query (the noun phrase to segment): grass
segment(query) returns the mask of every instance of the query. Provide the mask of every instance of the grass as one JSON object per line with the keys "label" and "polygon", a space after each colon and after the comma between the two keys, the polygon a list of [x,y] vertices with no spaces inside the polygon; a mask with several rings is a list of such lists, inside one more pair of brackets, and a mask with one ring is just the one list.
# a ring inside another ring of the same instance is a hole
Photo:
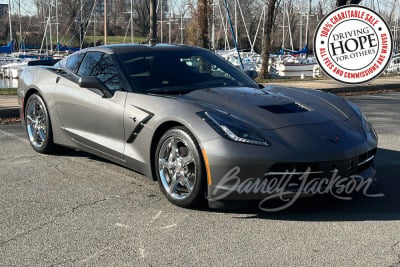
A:
{"label": "grass", "polygon": [[0,95],[17,95],[17,89],[15,88],[3,88],[5,89],[0,89]]}
{"label": "grass", "polygon": [[[125,39],[125,43],[130,43],[130,36],[129,34],[126,38],[123,36],[109,36],[111,35],[107,36],[107,43],[110,44],[120,44],[124,43],[124,39]],[[60,43],[67,46],[79,47],[79,35],[77,40],[76,37],[71,44],[69,40],[60,39]],[[139,36],[134,36],[134,43],[139,43],[147,41],[147,37]],[[85,42],[89,44],[89,43],[93,43],[93,39],[94,41],[93,35],[88,35],[86,36],[85,37]],[[104,36],[102,35],[97,35],[96,34],[95,39],[97,41],[101,40],[101,43],[103,46],[104,42]],[[53,37],[53,43],[55,46],[56,42],[56,41]]]}
{"label": "grass", "polygon": [[[125,39],[125,43],[130,43],[130,35],[125,38],[124,36],[107,36],[107,43],[110,44],[119,44],[124,43],[124,39]],[[143,42],[147,40],[147,37],[138,36],[134,36],[134,43],[139,43]],[[93,36],[86,36],[84,41],[88,43],[93,42]],[[98,35],[100,36],[96,36],[95,40],[102,40],[104,43],[104,36]]]}

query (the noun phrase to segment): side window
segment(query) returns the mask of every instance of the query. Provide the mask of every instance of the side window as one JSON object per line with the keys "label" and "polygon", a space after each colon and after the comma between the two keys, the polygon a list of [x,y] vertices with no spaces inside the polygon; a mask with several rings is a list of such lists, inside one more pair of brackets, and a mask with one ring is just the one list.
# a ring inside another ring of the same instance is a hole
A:
{"label": "side window", "polygon": [[120,90],[120,83],[117,70],[114,65],[112,59],[110,55],[104,54],[100,61],[96,67],[93,72],[93,76],[95,76],[99,78],[107,87],[109,89],[114,92],[115,91]]}
{"label": "side window", "polygon": [[77,73],[79,66],[84,56],[84,53],[77,53],[79,54],[74,54],[68,57],[66,64],[66,67],[75,73]]}
{"label": "side window", "polygon": [[81,65],[79,69],[78,75],[83,76],[94,76],[98,78],[105,84],[107,88],[113,92],[120,90],[120,83],[117,70],[114,65],[111,56],[100,52],[88,52]]}
{"label": "side window", "polygon": [[96,76],[92,74],[93,70],[96,66],[100,60],[103,55],[103,53],[97,52],[88,52],[81,65],[80,66],[78,73],[79,76]]}

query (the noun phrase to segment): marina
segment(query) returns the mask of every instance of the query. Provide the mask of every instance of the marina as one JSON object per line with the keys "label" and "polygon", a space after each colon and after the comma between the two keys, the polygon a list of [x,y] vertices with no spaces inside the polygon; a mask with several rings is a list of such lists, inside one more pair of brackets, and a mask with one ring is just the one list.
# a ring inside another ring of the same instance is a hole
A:
{"label": "marina", "polygon": [[18,86],[18,80],[16,79],[12,79],[0,78],[0,92],[2,89],[17,88]]}

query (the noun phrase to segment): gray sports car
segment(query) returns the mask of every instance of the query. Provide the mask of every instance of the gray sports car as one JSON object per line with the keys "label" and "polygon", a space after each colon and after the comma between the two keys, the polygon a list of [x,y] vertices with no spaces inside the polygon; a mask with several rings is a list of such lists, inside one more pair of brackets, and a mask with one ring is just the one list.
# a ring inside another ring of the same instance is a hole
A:
{"label": "gray sports car", "polygon": [[[374,159],[377,146],[377,137],[372,126],[356,106],[343,98],[316,90],[308,90],[278,87],[262,88],[246,74],[210,51],[200,48],[177,45],[111,45],[80,50],[52,66],[32,66],[24,69],[19,81],[18,95],[22,120],[33,149],[40,153],[51,153],[60,145],[86,151],[127,167],[159,182],[162,191],[171,202],[182,207],[194,207],[206,199],[211,207],[218,207],[228,201],[262,199],[269,192],[256,189],[272,177],[297,176],[306,172],[313,177],[330,177],[333,172],[344,177],[353,176],[370,178],[375,175]],[[251,181],[259,181],[249,189],[244,191]],[[293,193],[300,189],[291,183]]]}

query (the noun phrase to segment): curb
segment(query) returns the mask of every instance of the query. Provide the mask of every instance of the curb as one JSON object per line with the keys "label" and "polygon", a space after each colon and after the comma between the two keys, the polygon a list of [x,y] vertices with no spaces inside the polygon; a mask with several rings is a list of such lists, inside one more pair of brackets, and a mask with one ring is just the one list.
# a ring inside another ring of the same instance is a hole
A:
{"label": "curb", "polygon": [[400,91],[400,83],[390,84],[383,84],[369,85],[349,86],[325,88],[311,87],[304,87],[299,84],[294,86],[293,84],[289,85],[274,83],[273,84],[267,83],[263,83],[264,87],[271,86],[285,87],[294,88],[299,88],[311,90],[320,90],[325,92],[329,92],[334,94],[347,93],[354,93],[371,92],[376,91],[391,90]]}
{"label": "curb", "polygon": [[0,118],[19,118],[20,116],[19,109],[17,108],[1,108],[0,111]]}
{"label": "curb", "polygon": [[359,92],[357,93],[364,92],[378,91],[387,90],[391,90],[400,91],[400,83],[398,84],[384,84],[374,85],[345,87],[325,88],[319,90],[324,91],[325,91],[336,94],[340,93],[344,93]]}

